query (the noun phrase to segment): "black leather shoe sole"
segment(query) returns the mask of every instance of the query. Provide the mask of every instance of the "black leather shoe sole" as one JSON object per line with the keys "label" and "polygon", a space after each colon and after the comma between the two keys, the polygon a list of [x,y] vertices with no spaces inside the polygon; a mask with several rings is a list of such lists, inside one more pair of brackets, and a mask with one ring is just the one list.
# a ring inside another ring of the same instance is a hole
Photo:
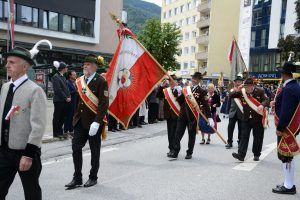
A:
{"label": "black leather shoe sole", "polygon": [[91,187],[97,184],[97,180],[95,181],[88,180],[84,185],[84,187]]}
{"label": "black leather shoe sole", "polygon": [[232,153],[232,155],[235,159],[239,159],[238,160],[243,162],[244,160],[244,158],[238,154],[236,153]]}
{"label": "black leather shoe sole", "polygon": [[292,195],[296,194],[296,188],[294,185],[292,189],[288,189],[283,186],[284,185],[279,186],[279,185],[275,187],[277,188],[273,188],[272,191],[274,193],[281,194],[285,194]]}

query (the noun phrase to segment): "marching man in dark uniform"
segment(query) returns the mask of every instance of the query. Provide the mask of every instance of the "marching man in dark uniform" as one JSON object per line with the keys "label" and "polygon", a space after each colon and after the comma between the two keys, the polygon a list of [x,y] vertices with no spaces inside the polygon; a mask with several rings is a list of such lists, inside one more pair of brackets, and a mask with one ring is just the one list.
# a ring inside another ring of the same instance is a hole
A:
{"label": "marching man in dark uniform", "polygon": [[293,77],[292,73],[296,71],[296,66],[291,63],[287,63],[283,66],[282,75],[283,87],[278,89],[277,96],[275,102],[271,102],[272,107],[273,111],[275,108],[275,115],[276,133],[278,137],[278,157],[283,163],[284,178],[285,178],[283,185],[279,185],[271,190],[275,193],[284,194],[296,194],[296,188],[294,184],[294,179],[295,163],[293,158],[300,150],[299,145],[295,137],[299,134],[300,122],[300,87],[296,81]]}
{"label": "marching man in dark uniform", "polygon": [[[228,133],[228,138],[227,143],[225,147],[228,149],[232,148],[233,138],[233,134],[235,127],[235,126],[237,122],[238,128],[238,142],[240,142],[241,128],[241,120],[242,116],[243,108],[242,104],[239,98],[230,98],[231,103],[230,106],[229,116]],[[242,82],[244,81],[242,76],[237,76],[235,80],[234,81],[234,87],[237,88],[244,83]],[[231,89],[231,92],[235,91],[233,90],[235,89]]]}
{"label": "marching man in dark uniform", "polygon": [[198,110],[202,109],[200,110],[205,114],[209,121],[209,125],[213,127],[215,123],[211,117],[210,107],[209,109],[206,93],[199,85],[200,81],[202,78],[202,74],[198,72],[194,72],[196,73],[192,76],[192,87],[188,86],[184,88],[182,94],[177,99],[181,107],[179,117],[177,121],[177,125],[176,130],[174,141],[174,150],[167,157],[173,158],[177,158],[180,150],[180,142],[184,134],[187,126],[189,135],[188,148],[187,153],[185,159],[191,159],[192,157],[194,147],[195,143],[197,128],[199,114]]}
{"label": "marching man in dark uniform", "polygon": [[254,155],[254,161],[259,161],[259,156],[260,158],[263,143],[264,135],[264,130],[268,125],[267,116],[267,112],[265,108],[268,106],[268,101],[263,89],[255,86],[252,78],[247,78],[244,83],[244,84],[238,87],[233,89],[234,91],[230,92],[230,98],[238,98],[241,100],[243,107],[242,125],[242,129],[241,140],[238,149],[238,153],[232,153],[233,157],[243,162],[247,152],[250,134],[253,129],[253,142],[252,151]]}
{"label": "marching man in dark uniform", "polygon": [[104,136],[105,125],[103,121],[108,109],[109,102],[108,97],[108,86],[106,81],[103,77],[96,73],[97,69],[103,62],[103,57],[89,54],[84,61],[83,71],[84,75],[76,79],[76,85],[79,96],[78,106],[75,112],[73,121],[74,129],[74,137],[72,141],[73,159],[75,170],[73,180],[69,184],[65,185],[69,190],[76,187],[82,185],[82,149],[85,145],[88,140],[91,151],[91,168],[88,181],[84,185],[84,187],[89,187],[97,184],[97,175],[99,168],[101,141],[101,134]]}
{"label": "marching man in dark uniform", "polygon": [[176,75],[171,75],[171,76],[174,81],[170,80],[170,87],[166,87],[166,84],[164,83],[160,86],[158,90],[157,97],[165,99],[164,100],[163,109],[164,113],[164,117],[167,121],[167,130],[168,134],[169,150],[170,150],[167,155],[170,155],[174,148],[173,147],[175,133],[177,124],[177,120],[180,112],[180,106],[178,102],[177,101],[177,97],[181,95],[182,91],[182,90],[181,86],[178,86],[177,78]]}

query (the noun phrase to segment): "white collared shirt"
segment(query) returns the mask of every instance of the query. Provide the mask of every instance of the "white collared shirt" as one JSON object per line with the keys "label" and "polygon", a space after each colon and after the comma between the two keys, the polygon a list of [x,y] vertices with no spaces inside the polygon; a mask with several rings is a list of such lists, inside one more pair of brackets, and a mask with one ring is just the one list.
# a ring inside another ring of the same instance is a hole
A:
{"label": "white collared shirt", "polygon": [[289,82],[290,82],[294,80],[295,79],[289,79],[285,81],[283,85],[284,88]]}
{"label": "white collared shirt", "polygon": [[87,79],[88,79],[87,84],[88,85],[92,79],[93,79],[96,74],[96,72],[94,72],[91,76],[87,77],[84,78]]}
{"label": "white collared shirt", "polygon": [[24,74],[24,75],[17,79],[18,80],[12,81],[12,80],[11,78],[10,83],[13,83],[14,85],[13,91],[14,93],[16,89],[27,79],[28,79],[28,78],[27,74]]}

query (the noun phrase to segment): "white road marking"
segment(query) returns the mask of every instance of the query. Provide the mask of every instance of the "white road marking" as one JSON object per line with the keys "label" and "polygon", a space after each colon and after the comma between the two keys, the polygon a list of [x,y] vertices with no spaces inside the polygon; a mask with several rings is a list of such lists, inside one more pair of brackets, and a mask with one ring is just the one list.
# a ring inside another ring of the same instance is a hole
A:
{"label": "white road marking", "polygon": [[248,171],[252,171],[261,161],[277,147],[277,143],[271,143],[271,144],[264,146],[267,148],[261,153],[260,160],[258,161],[253,161],[253,158],[255,157],[252,157],[242,163],[238,165],[233,168],[235,170]]}
{"label": "white road marking", "polygon": [[[53,160],[49,161],[47,161],[42,163],[43,166],[49,165],[61,162],[68,160],[72,160],[72,156],[67,156],[69,157],[57,158]],[[101,149],[101,153],[104,153],[117,150],[120,148],[108,147],[106,148]],[[89,151],[88,153],[84,153],[83,156],[83,157],[90,156],[91,154]]]}

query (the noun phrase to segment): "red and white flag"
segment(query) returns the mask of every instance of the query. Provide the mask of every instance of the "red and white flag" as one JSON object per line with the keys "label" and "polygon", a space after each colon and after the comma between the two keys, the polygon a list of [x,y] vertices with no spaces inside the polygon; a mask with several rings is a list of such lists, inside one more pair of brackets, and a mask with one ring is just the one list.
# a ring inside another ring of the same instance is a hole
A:
{"label": "red and white flag", "polygon": [[228,60],[230,61],[231,65],[231,80],[234,80],[237,75],[247,71],[246,65],[245,64],[241,53],[237,43],[235,39],[233,38],[231,43],[228,55]]}
{"label": "red and white flag", "polygon": [[118,46],[108,69],[106,76],[109,88],[109,113],[127,128],[131,118],[148,95],[150,94],[157,84],[161,82],[167,73],[153,57],[140,43],[132,32],[128,28],[121,26],[120,30],[118,31],[120,38]]}

